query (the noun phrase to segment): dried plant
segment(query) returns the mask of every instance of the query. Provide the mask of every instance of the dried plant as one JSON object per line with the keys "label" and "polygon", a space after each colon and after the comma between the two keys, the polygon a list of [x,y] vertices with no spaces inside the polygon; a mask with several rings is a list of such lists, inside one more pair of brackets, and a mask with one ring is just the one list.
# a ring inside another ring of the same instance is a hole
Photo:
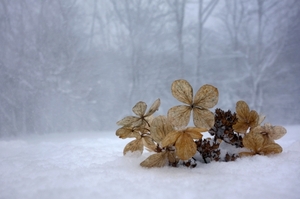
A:
{"label": "dried plant", "polygon": [[190,115],[193,110],[193,121],[195,126],[197,127],[209,129],[214,125],[214,116],[212,112],[207,109],[214,107],[218,101],[218,89],[211,85],[205,85],[200,88],[197,92],[193,100],[193,89],[189,83],[185,80],[181,79],[179,80],[175,80],[172,84],[171,90],[174,97],[181,102],[188,105],[180,105],[173,107],[169,110],[167,114],[173,126],[174,126],[180,129],[185,128],[188,124],[190,120]]}
{"label": "dried plant", "polygon": [[[162,115],[155,117],[153,115],[160,105],[160,99],[158,99],[151,105],[150,109],[146,112],[147,106],[145,102],[140,101],[131,109],[136,116],[126,116],[116,124],[123,126],[116,131],[116,135],[121,139],[135,138],[124,147],[123,154],[125,155],[129,152],[136,152],[141,155],[145,148],[154,154],[152,154],[139,164],[143,167],[149,168],[156,167],[162,167],[168,165],[173,166],[177,166],[179,162],[188,167],[195,167],[197,164],[196,153],[198,152],[205,163],[213,161],[234,161],[239,157],[257,155],[265,155],[274,154],[282,152],[282,147],[273,141],[280,138],[286,134],[286,128],[279,126],[273,126],[268,123],[261,125],[265,117],[258,114],[255,110],[251,110],[245,101],[238,101],[236,104],[236,113],[232,113],[229,109],[227,112],[217,108],[213,114],[209,109],[215,106],[218,101],[218,89],[211,85],[205,85],[200,88],[193,97],[193,88],[186,80],[180,79],[172,83],[171,90],[174,97],[186,105],[180,105],[173,107],[168,110],[167,117]],[[229,146],[232,145],[245,150],[237,154],[231,154],[227,153],[221,157],[221,144]],[[187,127],[193,111],[193,120],[195,127]],[[202,133],[208,132],[214,137],[202,139]]]}

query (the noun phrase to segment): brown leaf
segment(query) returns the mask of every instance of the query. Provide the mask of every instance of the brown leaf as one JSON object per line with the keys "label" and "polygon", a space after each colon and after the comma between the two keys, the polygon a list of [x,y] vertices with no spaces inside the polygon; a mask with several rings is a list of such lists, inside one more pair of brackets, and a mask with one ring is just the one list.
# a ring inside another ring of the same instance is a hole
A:
{"label": "brown leaf", "polygon": [[151,106],[148,111],[146,115],[145,113],[145,117],[152,115],[155,111],[157,111],[160,105],[160,99],[157,99]]}
{"label": "brown leaf", "polygon": [[133,130],[132,127],[123,127],[119,128],[116,132],[116,135],[120,137],[119,138],[125,139],[126,138],[140,138],[140,133],[137,133],[139,132]]}
{"label": "brown leaf", "polygon": [[154,140],[155,142],[160,143],[163,139],[169,132],[174,131],[173,127],[172,126],[165,116],[159,116],[155,118],[154,118],[152,122],[150,130],[151,134],[151,136]]}
{"label": "brown leaf", "polygon": [[155,151],[156,147],[157,147],[155,143],[153,141],[151,137],[146,136],[142,138],[143,144],[149,151]]}
{"label": "brown leaf", "polygon": [[175,144],[176,151],[176,155],[182,160],[187,160],[193,157],[195,154],[197,150],[197,147],[194,141],[191,136],[185,133],[179,133],[181,134],[178,138]]}
{"label": "brown leaf", "polygon": [[139,117],[133,116],[127,116],[125,117],[121,120],[117,122],[117,125],[126,126],[133,126],[133,124],[140,123],[142,122]]}
{"label": "brown leaf", "polygon": [[128,151],[129,152],[133,152],[137,151],[141,153],[142,155],[143,149],[143,143],[142,139],[136,139],[128,143],[125,147],[123,151],[123,154],[126,155]]}
{"label": "brown leaf", "polygon": [[171,88],[172,94],[175,98],[181,102],[185,103],[186,104],[191,105],[193,101],[193,90],[191,86],[187,81],[183,79],[178,79],[180,80],[175,80],[172,84]]}
{"label": "brown leaf", "polygon": [[136,104],[132,109],[132,110],[137,116],[142,117],[145,113],[147,108],[147,104],[144,102],[141,101],[137,103]]}
{"label": "brown leaf", "polygon": [[202,109],[194,107],[193,110],[193,121],[195,126],[200,128],[209,129],[213,127],[215,119],[214,116],[214,114],[210,111],[206,109]]}
{"label": "brown leaf", "polygon": [[173,107],[168,110],[167,116],[170,123],[175,127],[179,128],[183,128],[187,126],[189,122],[190,118],[191,111],[191,107],[184,105],[180,105]]}
{"label": "brown leaf", "polygon": [[200,88],[197,92],[194,98],[194,106],[203,107],[201,108],[206,108],[206,109],[214,107],[218,102],[218,98],[219,94],[218,93],[218,89],[215,87],[211,85],[206,84],[201,87]]}
{"label": "brown leaf", "polygon": [[164,139],[163,139],[161,143],[162,147],[172,146],[176,141],[181,134],[179,132],[175,131],[168,133]]}
{"label": "brown leaf", "polygon": [[154,167],[162,167],[166,165],[168,161],[167,157],[167,153],[166,152],[162,152],[160,153],[150,155],[147,159],[146,159],[142,162],[139,164],[143,167],[151,168]]}

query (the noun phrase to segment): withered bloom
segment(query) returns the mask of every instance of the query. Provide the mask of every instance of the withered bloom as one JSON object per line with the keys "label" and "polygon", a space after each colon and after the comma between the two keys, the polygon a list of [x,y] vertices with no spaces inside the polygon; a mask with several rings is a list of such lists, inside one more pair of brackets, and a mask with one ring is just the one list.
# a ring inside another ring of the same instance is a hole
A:
{"label": "withered bloom", "polygon": [[186,80],[180,79],[173,82],[172,85],[171,90],[174,97],[181,102],[185,103],[187,105],[179,105],[171,108],[168,112],[168,117],[173,126],[178,127],[176,128],[181,129],[187,126],[190,120],[190,115],[193,110],[193,121],[195,126],[197,127],[209,129],[214,125],[214,114],[210,111],[208,109],[213,107],[217,104],[218,100],[218,89],[211,85],[206,84],[199,89],[193,99],[193,89],[189,83]]}
{"label": "withered bloom", "polygon": [[260,119],[258,114],[255,110],[251,110],[250,112],[250,109],[247,103],[243,101],[238,101],[236,104],[236,115],[238,119],[237,123],[233,125],[233,128],[236,132],[241,133],[246,133],[249,128],[253,128],[259,125],[259,121]]}
{"label": "withered bloom", "polygon": [[194,143],[194,139],[199,139],[203,138],[201,132],[205,132],[207,130],[203,128],[190,127],[183,130],[174,131],[170,133],[163,139],[161,144],[163,148],[164,147],[171,146],[175,145],[176,153],[177,156],[182,160],[187,160],[193,157],[197,151],[197,146],[195,142]]}

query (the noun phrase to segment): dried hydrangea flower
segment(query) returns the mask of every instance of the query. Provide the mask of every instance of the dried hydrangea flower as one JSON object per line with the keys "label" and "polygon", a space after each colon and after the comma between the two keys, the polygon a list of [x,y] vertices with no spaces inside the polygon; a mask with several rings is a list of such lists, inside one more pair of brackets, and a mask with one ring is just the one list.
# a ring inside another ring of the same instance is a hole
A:
{"label": "dried hydrangea flower", "polygon": [[176,153],[177,156],[182,160],[187,160],[193,157],[195,154],[197,150],[197,146],[195,142],[194,143],[194,139],[199,139],[203,138],[201,132],[205,132],[207,130],[203,128],[189,127],[191,128],[187,128],[184,130],[173,131],[173,132],[167,134],[167,136],[163,139],[161,144],[163,148],[164,147],[171,146],[175,145]]}
{"label": "dried hydrangea flower", "polygon": [[254,132],[260,133],[266,135],[271,139],[273,140],[277,140],[284,136],[287,132],[285,128],[281,126],[273,126],[269,123],[265,123],[264,126],[258,126],[253,129]]}
{"label": "dried hydrangea flower", "polygon": [[243,143],[244,147],[250,150],[249,152],[242,152],[238,154],[241,156],[250,156],[258,154],[261,155],[268,155],[272,154],[281,153],[282,151],[282,147],[276,143],[267,136],[263,134],[256,131],[250,131],[252,132],[246,134],[243,139]]}
{"label": "dried hydrangea flower", "polygon": [[117,125],[126,126],[137,127],[150,126],[148,121],[151,115],[156,111],[157,111],[160,105],[160,99],[157,99],[152,105],[146,114],[147,105],[146,103],[141,101],[136,104],[132,109],[132,111],[137,115],[135,116],[127,116],[121,120],[117,122]]}
{"label": "dried hydrangea flower", "polygon": [[155,142],[159,143],[165,138],[168,133],[174,131],[174,129],[170,122],[169,121],[166,116],[161,115],[153,119],[150,130],[151,134],[151,136]]}
{"label": "dried hydrangea flower", "polygon": [[174,81],[171,86],[172,94],[175,98],[181,102],[182,102],[188,105],[179,105],[171,108],[168,112],[168,117],[173,126],[178,127],[176,128],[181,129],[187,126],[190,120],[190,115],[193,110],[193,121],[195,126],[198,127],[209,129],[214,125],[214,114],[210,111],[208,109],[213,107],[217,104],[218,100],[218,89],[211,85],[205,85],[200,88],[197,92],[193,100],[193,89],[189,83],[186,80],[180,79]]}
{"label": "dried hydrangea flower", "polygon": [[251,110],[250,112],[250,109],[247,103],[243,101],[238,101],[236,104],[236,115],[238,119],[237,123],[233,125],[234,130],[239,133],[246,133],[249,128],[253,128],[259,125],[259,122],[260,118],[258,114],[255,110]]}

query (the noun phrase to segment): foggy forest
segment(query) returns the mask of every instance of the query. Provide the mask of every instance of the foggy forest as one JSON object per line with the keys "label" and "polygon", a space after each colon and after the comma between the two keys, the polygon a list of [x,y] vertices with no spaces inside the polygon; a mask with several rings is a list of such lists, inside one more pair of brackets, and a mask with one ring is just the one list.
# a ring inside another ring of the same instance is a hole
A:
{"label": "foggy forest", "polygon": [[165,114],[170,107],[177,103],[170,92],[171,84],[174,80],[184,78],[196,89],[205,84],[213,85],[219,89],[219,101],[216,107],[226,110],[235,110],[235,105],[238,100],[245,100],[250,107],[267,116],[267,120],[279,125],[300,124],[300,53],[300,1],[294,0],[144,0],[12,0],[0,0],[0,137],[33,134],[40,134],[56,132],[72,132],[113,130],[117,128],[116,122],[125,116],[132,114],[131,108],[140,100],[150,104],[159,97],[162,103],[157,114]]}

